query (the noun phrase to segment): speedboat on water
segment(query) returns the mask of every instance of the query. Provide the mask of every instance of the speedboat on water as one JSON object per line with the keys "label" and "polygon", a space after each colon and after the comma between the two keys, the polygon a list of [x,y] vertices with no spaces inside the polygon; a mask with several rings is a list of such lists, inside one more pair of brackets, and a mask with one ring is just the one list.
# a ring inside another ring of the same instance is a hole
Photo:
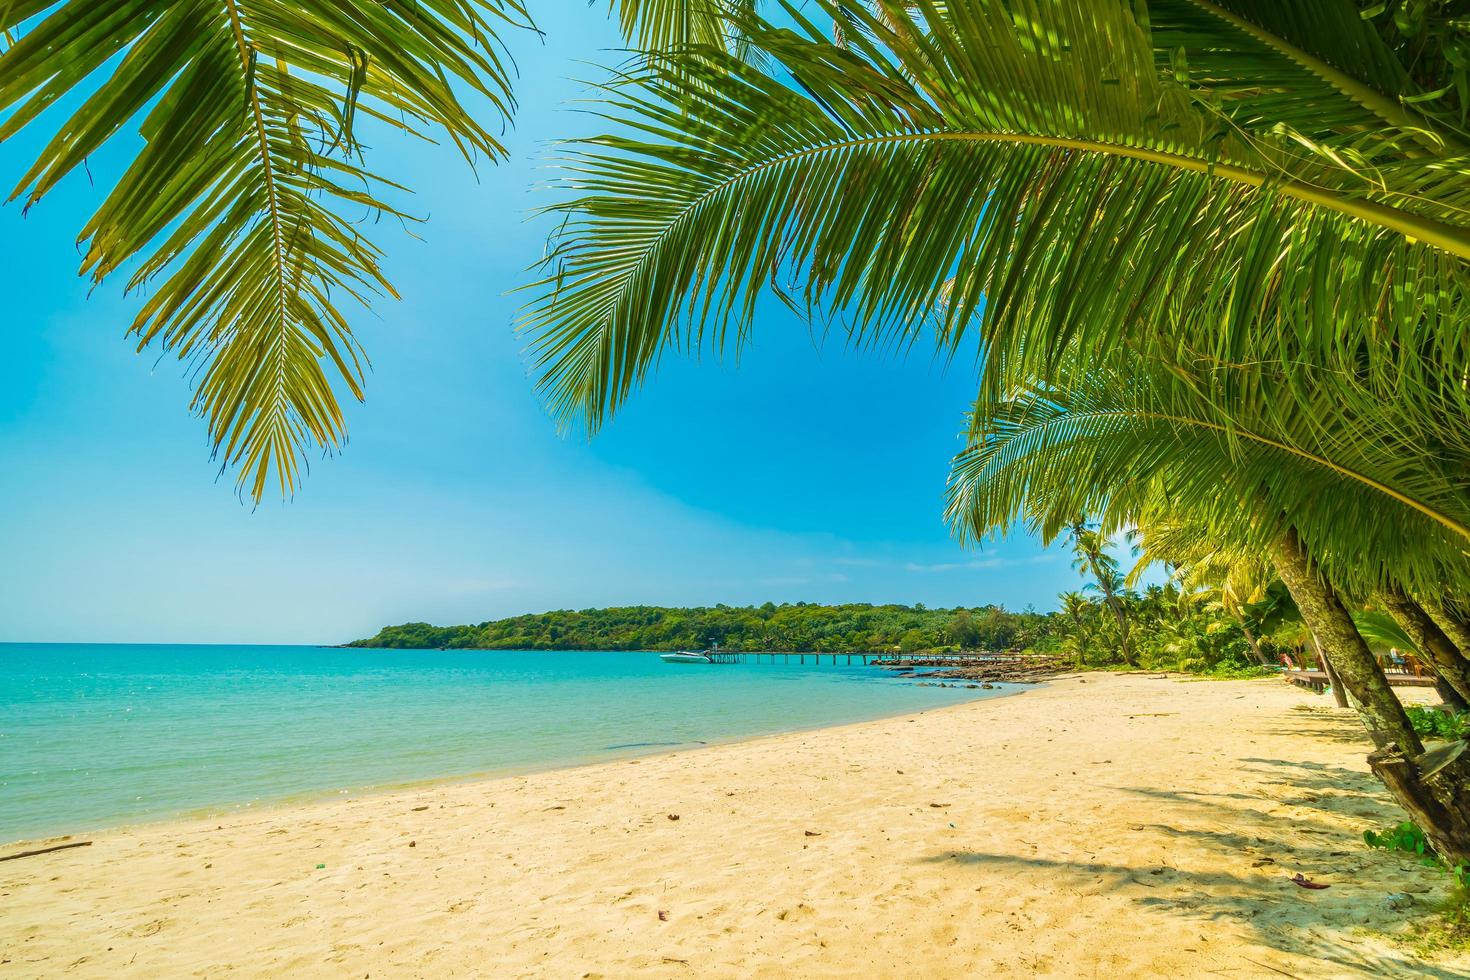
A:
{"label": "speedboat on water", "polygon": [[704,653],[685,651],[661,653],[660,658],[664,663],[683,664],[711,664],[715,662]]}

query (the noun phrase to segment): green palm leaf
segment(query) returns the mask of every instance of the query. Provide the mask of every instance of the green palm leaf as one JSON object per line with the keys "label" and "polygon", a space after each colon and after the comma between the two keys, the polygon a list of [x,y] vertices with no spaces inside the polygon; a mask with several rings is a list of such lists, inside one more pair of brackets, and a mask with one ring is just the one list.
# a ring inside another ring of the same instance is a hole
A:
{"label": "green palm leaf", "polygon": [[[1377,382],[1457,375],[1470,358],[1458,323],[1470,246],[1470,159],[1425,152],[1423,140],[1311,71],[1297,46],[1269,44],[1222,21],[1195,32],[1209,75],[1160,71],[1161,52],[1195,29],[1176,16],[1157,40],[1127,2],[983,1],[959,5],[882,3],[880,16],[841,10],[863,24],[840,49],[792,9],[795,31],[748,19],[742,28],[779,69],[766,75],[711,47],[687,54],[678,72],[658,67],[607,91],[615,132],[576,145],[568,159],[567,200],[551,208],[564,218],[522,318],[552,411],[596,429],[669,346],[738,343],[752,326],[757,295],[768,285],[805,312],[840,316],[862,339],[910,341],[920,326],[931,326],[949,355],[974,342],[989,366],[1008,358],[1045,378],[1066,350],[1146,342],[1179,361],[1230,365],[1270,358],[1291,369],[1285,347],[1324,349],[1359,357]],[[1463,406],[1463,389],[1446,384],[1439,394]],[[1298,108],[1290,96],[1298,82],[1313,96]]]}
{"label": "green palm leaf", "polygon": [[345,434],[337,387],[361,399],[364,360],[342,308],[394,290],[380,268],[381,252],[360,232],[357,218],[374,213],[409,218],[387,199],[400,186],[368,169],[356,128],[360,119],[425,138],[439,132],[468,158],[502,156],[502,145],[467,111],[460,94],[471,93],[505,117],[512,107],[507,68],[496,51],[495,28],[525,22],[518,0],[342,0],[305,4],[277,0],[187,0],[166,4],[126,0],[19,1],[0,6],[0,30],[20,36],[0,57],[0,141],[39,123],[45,110],[59,100],[80,101],[10,194],[33,206],[99,147],[135,120],[144,145],[82,232],[83,272],[97,282],[130,262],[129,289],[151,285],[151,294],[131,326],[140,347],[154,341],[201,366],[193,407],[207,420],[211,440],[224,465],[238,467],[241,486],[258,502],[274,478],[284,494],[295,488],[307,449],[335,449]]}
{"label": "green palm leaf", "polygon": [[[747,42],[736,26],[736,19],[752,16],[760,0],[617,0],[613,5],[618,14],[623,34],[640,51],[666,55],[676,55],[691,46],[726,48],[738,53],[747,52]],[[678,59],[671,59],[676,71]]]}
{"label": "green palm leaf", "polygon": [[1448,143],[1461,144],[1465,134],[1458,121],[1425,108],[1428,103],[1395,53],[1353,3],[1340,0],[1299,0],[1290,4],[1270,0],[1165,0],[1148,4],[1147,13],[1161,66],[1196,89],[1248,129],[1283,121],[1315,139],[1338,141],[1387,126],[1420,140],[1425,148],[1438,151]]}
{"label": "green palm leaf", "polygon": [[978,403],[968,448],[955,459],[950,482],[947,516],[960,537],[974,541],[1023,522],[1050,540],[1080,512],[1101,515],[1106,529],[1141,525],[1158,554],[1190,560],[1235,564],[1263,551],[1285,528],[1295,528],[1332,580],[1364,594],[1397,580],[1437,591],[1466,584],[1470,510],[1463,489],[1464,456],[1437,458],[1413,443],[1413,427],[1399,425],[1397,406],[1356,396],[1348,385],[1319,387],[1312,402],[1262,396],[1225,403],[1206,381],[1121,353],[1060,385],[1018,384],[1009,397]]}
{"label": "green palm leaf", "polygon": [[1419,653],[1418,647],[1393,617],[1386,612],[1375,610],[1355,612],[1353,618],[1358,630],[1374,653],[1382,654],[1393,648],[1415,654]]}

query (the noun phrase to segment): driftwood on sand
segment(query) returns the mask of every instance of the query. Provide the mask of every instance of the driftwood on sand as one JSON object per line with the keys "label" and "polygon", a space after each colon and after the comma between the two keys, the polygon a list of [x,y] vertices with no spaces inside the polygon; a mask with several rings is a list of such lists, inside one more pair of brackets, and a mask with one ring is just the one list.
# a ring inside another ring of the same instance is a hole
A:
{"label": "driftwood on sand", "polygon": [[5,861],[43,854],[74,848],[89,846],[94,842],[89,841],[83,841],[66,843],[4,855],[0,855],[0,861]]}

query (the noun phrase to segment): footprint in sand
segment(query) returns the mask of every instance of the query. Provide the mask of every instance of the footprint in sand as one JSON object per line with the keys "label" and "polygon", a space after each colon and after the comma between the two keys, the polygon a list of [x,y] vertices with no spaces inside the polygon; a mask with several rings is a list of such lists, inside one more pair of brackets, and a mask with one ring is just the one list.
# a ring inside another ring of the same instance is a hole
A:
{"label": "footprint in sand", "polygon": [[804,903],[800,903],[796,906],[778,913],[777,918],[782,921],[800,921],[808,919],[812,917],[816,914],[816,910],[812,907]]}
{"label": "footprint in sand", "polygon": [[133,937],[142,938],[155,935],[168,925],[168,920],[164,919],[158,919],[145,924],[134,929],[130,933]]}

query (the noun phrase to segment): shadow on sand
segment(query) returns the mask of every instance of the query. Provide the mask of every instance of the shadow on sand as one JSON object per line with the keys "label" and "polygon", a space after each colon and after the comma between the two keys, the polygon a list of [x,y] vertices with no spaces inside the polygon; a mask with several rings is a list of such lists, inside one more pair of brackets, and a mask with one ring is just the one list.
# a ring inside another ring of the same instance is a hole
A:
{"label": "shadow on sand", "polygon": [[1357,925],[1383,929],[1385,916],[1365,916],[1352,906],[1365,902],[1381,903],[1382,895],[1365,895],[1360,889],[1335,901],[1297,902],[1291,909],[1290,922],[1284,921],[1280,910],[1294,899],[1286,890],[1297,887],[1284,880],[1222,872],[1196,873],[1173,868],[1149,869],[1093,862],[1079,863],[973,851],[957,851],[924,858],[926,862],[970,865],[1008,875],[1033,875],[1050,883],[1069,878],[1075,887],[1095,892],[1102,888],[1126,894],[1140,907],[1195,922],[1235,922],[1247,927],[1258,943],[1291,957],[1309,960],[1299,972],[1242,957],[1243,961],[1286,976],[1424,977],[1439,980],[1463,980],[1465,974],[1414,958],[1410,953],[1372,949],[1347,931]]}
{"label": "shadow on sand", "polygon": [[[948,851],[919,859],[927,862],[966,865],[1005,875],[1036,876],[1037,884],[1081,894],[1114,893],[1145,909],[1193,922],[1234,923],[1263,947],[1286,955],[1290,961],[1274,965],[1248,959],[1236,969],[1250,971],[1248,964],[1287,976],[1347,976],[1464,978],[1464,973],[1420,960],[1365,933],[1398,931],[1406,922],[1429,911],[1443,885],[1435,871],[1415,866],[1411,857],[1368,850],[1354,828],[1404,819],[1371,774],[1322,763],[1251,757],[1239,759],[1248,775],[1237,792],[1202,792],[1119,786],[1118,793],[1159,801],[1161,814],[1172,822],[1132,824],[1131,830],[1173,842],[1160,850],[1185,867],[1129,866],[1096,860],[1081,862],[968,850]],[[1323,738],[1367,745],[1355,720],[1319,716],[1313,719]],[[1304,892],[1287,877],[1296,871],[1334,883],[1330,890]],[[1387,894],[1404,890],[1415,892],[1413,909],[1401,912],[1389,906]]]}

